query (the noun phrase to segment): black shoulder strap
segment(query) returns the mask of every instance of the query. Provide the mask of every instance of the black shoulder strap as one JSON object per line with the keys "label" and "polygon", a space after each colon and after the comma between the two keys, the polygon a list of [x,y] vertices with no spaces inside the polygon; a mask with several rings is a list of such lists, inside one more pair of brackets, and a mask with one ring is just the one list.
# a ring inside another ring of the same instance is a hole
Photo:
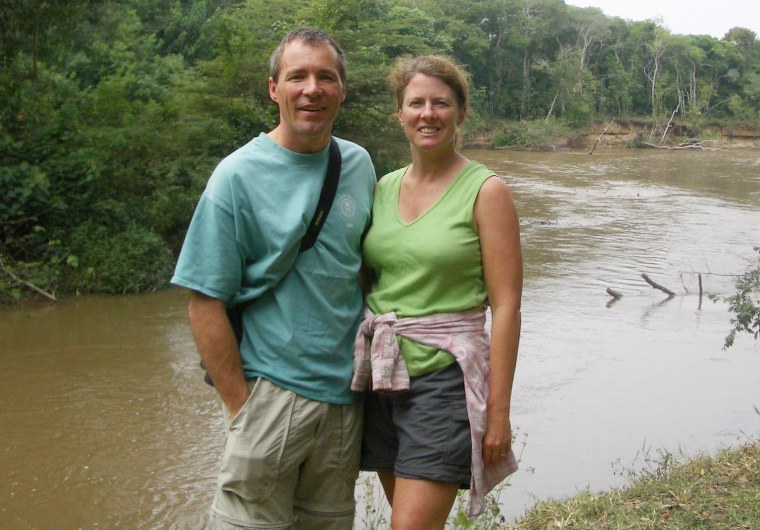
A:
{"label": "black shoulder strap", "polygon": [[313,246],[324,223],[334,200],[341,171],[341,154],[339,148],[335,139],[331,138],[330,143],[328,166],[315,213],[308,228],[300,243],[299,253],[307,250]]}

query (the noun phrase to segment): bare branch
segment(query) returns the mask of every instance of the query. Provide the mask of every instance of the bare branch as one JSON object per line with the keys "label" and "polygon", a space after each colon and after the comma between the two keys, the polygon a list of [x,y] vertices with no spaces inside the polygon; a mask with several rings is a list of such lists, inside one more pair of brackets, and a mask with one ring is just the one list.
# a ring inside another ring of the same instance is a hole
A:
{"label": "bare branch", "polygon": [[641,274],[642,278],[649,284],[654,288],[662,291],[671,296],[675,296],[675,293],[669,289],[655,282],[649,278],[647,274],[643,273]]}
{"label": "bare branch", "polygon": [[609,123],[603,130],[602,132],[597,139],[592,148],[589,152],[588,154],[591,155],[594,151],[601,139],[608,130],[612,125],[614,123],[614,119],[609,122]]}
{"label": "bare branch", "polygon": [[5,266],[4,262],[0,258],[0,269],[8,275],[13,281],[22,285],[34,291],[48,299],[54,302],[58,302],[56,298],[53,294],[47,292],[28,281],[22,279],[15,275],[10,269]]}

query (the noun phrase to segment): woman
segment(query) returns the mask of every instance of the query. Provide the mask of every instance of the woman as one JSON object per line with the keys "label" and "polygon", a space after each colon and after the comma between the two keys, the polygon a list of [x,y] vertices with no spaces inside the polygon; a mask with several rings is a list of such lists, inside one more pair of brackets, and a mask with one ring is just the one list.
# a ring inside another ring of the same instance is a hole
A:
{"label": "woman", "polygon": [[[469,160],[457,150],[457,130],[467,114],[468,90],[465,74],[451,60],[437,55],[399,60],[388,80],[397,100],[397,116],[408,140],[413,163],[385,176],[378,182],[373,209],[373,224],[364,241],[364,260],[376,278],[367,297],[368,310],[357,338],[354,390],[371,389],[365,402],[365,422],[361,468],[377,473],[392,509],[392,530],[443,529],[459,488],[470,488],[469,516],[480,514],[486,492],[517,468],[511,448],[510,400],[518,348],[521,320],[522,263],[518,215],[505,183],[482,165]],[[486,303],[491,308],[492,328],[490,340],[484,328]]]}

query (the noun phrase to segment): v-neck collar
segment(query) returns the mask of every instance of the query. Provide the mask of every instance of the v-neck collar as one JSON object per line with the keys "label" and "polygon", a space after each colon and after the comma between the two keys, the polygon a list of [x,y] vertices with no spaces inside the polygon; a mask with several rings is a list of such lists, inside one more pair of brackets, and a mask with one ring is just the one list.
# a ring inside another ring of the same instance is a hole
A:
{"label": "v-neck collar", "polygon": [[399,223],[405,227],[408,227],[413,225],[426,216],[430,212],[435,209],[438,204],[445,198],[453,187],[460,179],[465,172],[473,165],[474,161],[469,160],[462,169],[448,185],[440,195],[430,206],[414,219],[408,222],[403,220],[400,213],[400,193],[403,180],[412,165],[407,166],[398,181],[395,192],[395,207],[396,217]]}

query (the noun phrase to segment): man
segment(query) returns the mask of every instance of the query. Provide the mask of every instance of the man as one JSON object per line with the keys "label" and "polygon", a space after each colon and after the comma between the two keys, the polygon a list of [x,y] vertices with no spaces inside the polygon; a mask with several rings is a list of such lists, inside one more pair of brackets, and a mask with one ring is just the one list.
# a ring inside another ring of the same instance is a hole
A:
{"label": "man", "polygon": [[[314,247],[299,254],[299,244],[314,213],[326,171],[333,123],[347,92],[344,54],[336,42],[318,29],[298,29],[287,35],[273,53],[270,61],[269,96],[279,106],[280,120],[275,130],[260,135],[222,161],[212,175],[191,222],[171,283],[192,289],[189,306],[190,323],[203,362],[224,405],[228,433],[208,528],[299,529],[351,529],[354,510],[354,484],[357,479],[362,410],[351,391],[353,341],[363,305],[358,280],[361,236],[369,222],[375,174],[367,151],[349,141],[337,140],[342,156],[342,168],[334,201]],[[253,301],[243,311],[243,337],[239,347],[224,306]]]}

